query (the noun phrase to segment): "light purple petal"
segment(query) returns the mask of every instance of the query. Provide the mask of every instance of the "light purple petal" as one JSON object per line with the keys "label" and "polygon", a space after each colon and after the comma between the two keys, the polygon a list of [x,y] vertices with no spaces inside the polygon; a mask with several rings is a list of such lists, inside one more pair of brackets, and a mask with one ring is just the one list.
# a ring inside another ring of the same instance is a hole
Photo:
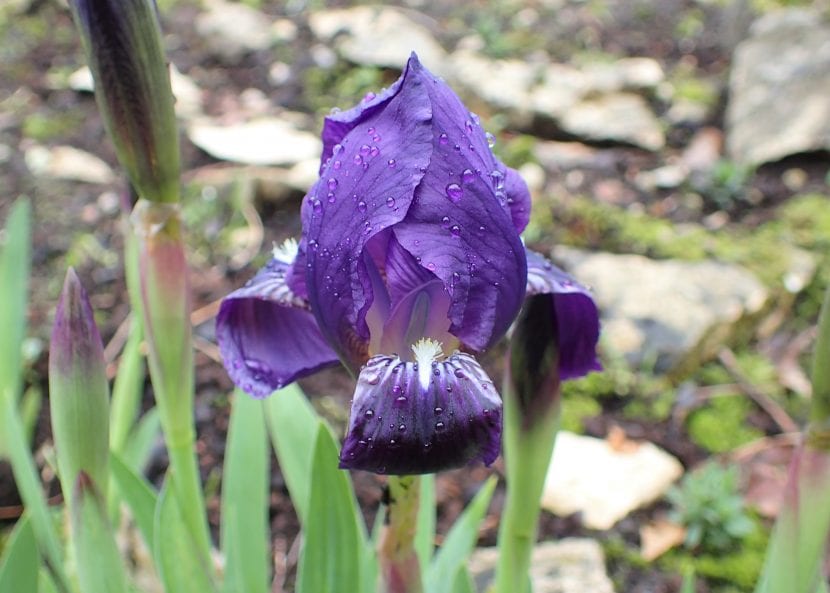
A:
{"label": "light purple petal", "polygon": [[254,278],[223,300],[216,321],[216,335],[226,370],[235,384],[254,397],[264,397],[292,382],[321,368],[338,362],[337,354],[327,345],[305,300],[295,295],[284,280],[289,264],[273,258]]}
{"label": "light purple petal", "polygon": [[450,341],[455,339],[449,334],[450,322],[448,316],[450,298],[441,280],[434,278],[415,288],[404,297],[399,300],[383,327],[383,332],[379,352],[400,354],[404,359],[408,356],[411,345],[421,338],[430,338],[441,343],[448,348],[455,348],[457,341],[451,346]]}
{"label": "light purple petal", "polygon": [[368,341],[369,334],[365,319],[373,298],[372,282],[366,266],[373,263],[364,250],[370,239],[403,219],[410,207],[415,190],[431,158],[431,110],[428,95],[419,80],[411,80],[413,70],[421,66],[411,62],[395,92],[384,99],[383,109],[362,110],[360,116],[349,120],[346,134],[337,136],[339,149],[332,148],[332,158],[304,207],[309,214],[304,221],[304,240],[307,262],[306,283],[311,304],[321,330],[349,366],[358,368],[366,351],[354,348]]}
{"label": "light purple petal", "polygon": [[488,376],[473,357],[457,352],[446,360],[434,362],[426,375],[427,384],[423,385],[416,363],[402,362],[398,357],[378,356],[371,358],[360,374],[353,401],[348,432],[340,457],[340,468],[367,470],[375,473],[401,475],[431,473],[462,466],[479,460],[489,466],[499,454],[502,419],[501,400]]}
{"label": "light purple petal", "polygon": [[538,254],[528,250],[527,255],[528,268],[527,295],[549,295],[556,314],[560,381],[579,377],[593,371],[602,369],[596,355],[596,349],[599,336],[599,319],[598,310],[589,290],[577,282],[569,275]]}

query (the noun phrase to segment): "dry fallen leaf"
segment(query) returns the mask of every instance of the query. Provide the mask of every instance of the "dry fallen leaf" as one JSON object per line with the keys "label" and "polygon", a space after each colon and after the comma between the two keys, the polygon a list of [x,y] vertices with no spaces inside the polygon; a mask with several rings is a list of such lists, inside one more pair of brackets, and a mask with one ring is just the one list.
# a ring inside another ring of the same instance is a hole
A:
{"label": "dry fallen leaf", "polygon": [[686,536],[686,530],[683,526],[666,519],[659,519],[651,523],[644,525],[640,528],[641,551],[640,552],[643,559],[650,561],[654,560],[673,548],[683,543]]}

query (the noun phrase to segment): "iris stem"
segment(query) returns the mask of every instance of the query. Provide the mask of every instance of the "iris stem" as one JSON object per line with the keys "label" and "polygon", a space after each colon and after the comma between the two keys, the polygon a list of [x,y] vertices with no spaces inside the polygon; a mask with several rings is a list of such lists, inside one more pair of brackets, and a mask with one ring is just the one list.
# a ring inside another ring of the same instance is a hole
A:
{"label": "iris stem", "polygon": [[511,382],[507,380],[503,389],[504,413],[503,451],[506,471],[506,500],[498,537],[499,559],[496,571],[496,582],[495,593],[523,593],[530,591],[529,570],[532,551],[537,537],[540,500],[560,421],[560,404],[556,402],[535,418],[531,426],[524,426],[518,397],[511,393]]}
{"label": "iris stem", "polygon": [[423,589],[418,556],[414,545],[419,508],[420,476],[389,476],[388,483],[389,500],[388,504],[387,521],[381,537],[378,551],[382,580],[380,593],[422,593]]}

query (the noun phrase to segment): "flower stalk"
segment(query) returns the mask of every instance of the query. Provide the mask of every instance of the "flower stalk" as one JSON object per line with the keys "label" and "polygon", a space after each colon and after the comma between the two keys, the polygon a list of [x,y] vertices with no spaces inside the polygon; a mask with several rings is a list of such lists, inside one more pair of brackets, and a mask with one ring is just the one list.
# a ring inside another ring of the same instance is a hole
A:
{"label": "flower stalk", "polygon": [[504,422],[503,437],[507,487],[506,499],[498,540],[500,553],[496,573],[496,593],[523,593],[529,590],[528,574],[532,550],[537,537],[540,500],[560,421],[558,357],[555,312],[546,295],[537,295],[529,298],[516,324],[510,345],[508,370],[503,389],[504,401]]}
{"label": "flower stalk", "polygon": [[810,418],[803,441],[792,458],[782,507],[772,533],[762,574],[755,591],[759,593],[776,593],[784,590],[794,593],[813,593],[819,590],[822,579],[821,564],[830,527],[830,505],[827,494],[830,490],[830,288],[827,288],[820,316],[813,363],[812,382],[813,389]]}
{"label": "flower stalk", "polygon": [[133,223],[139,247],[139,271],[144,330],[148,346],[148,364],[170,459],[170,469],[175,476],[175,492],[182,515],[199,548],[203,561],[209,557],[210,543],[205,516],[205,509],[195,451],[193,356],[191,338],[190,312],[191,308],[189,282],[179,205],[138,201],[133,213]]}
{"label": "flower stalk", "polygon": [[382,583],[381,593],[422,593],[423,589],[418,555],[415,549],[415,534],[419,509],[420,476],[389,476],[388,485],[388,504],[387,521],[382,534],[378,551]]}

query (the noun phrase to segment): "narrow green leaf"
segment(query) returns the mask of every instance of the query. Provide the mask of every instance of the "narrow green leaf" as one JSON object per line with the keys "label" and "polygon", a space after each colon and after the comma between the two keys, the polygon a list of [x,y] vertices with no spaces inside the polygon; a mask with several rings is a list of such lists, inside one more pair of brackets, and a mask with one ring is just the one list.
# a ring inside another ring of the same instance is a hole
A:
{"label": "narrow green leaf", "polygon": [[293,384],[272,394],[265,402],[272,442],[279,463],[280,469],[289,491],[292,502],[303,526],[306,520],[312,474],[310,470],[320,419],[306,398],[299,386]]}
{"label": "narrow green leaf", "polygon": [[496,485],[497,479],[491,476],[455,523],[445,539],[444,543],[435,556],[427,572],[424,590],[433,593],[449,593],[459,570],[466,562],[477,542],[479,526],[484,518]]}
{"label": "narrow green leaf", "polygon": [[42,567],[38,574],[38,586],[37,593],[59,593],[54,581],[47,568]]}
{"label": "narrow green leaf", "polygon": [[434,550],[436,517],[435,494],[435,478],[433,474],[421,476],[421,484],[418,515],[415,539],[415,547],[423,573],[432,560]]}
{"label": "narrow green leaf", "polygon": [[[29,283],[31,242],[30,235],[31,208],[28,199],[22,198],[15,202],[6,221],[5,234],[0,233],[0,311],[0,327],[4,329],[0,335],[0,398],[8,397],[16,406],[22,384],[22,344],[26,331],[27,292]],[[8,456],[10,447],[4,430],[0,430],[0,456]],[[3,408],[0,408],[0,426],[3,426]]]}
{"label": "narrow green leaf", "polygon": [[26,441],[30,447],[33,447],[36,424],[42,407],[43,394],[40,388],[36,386],[30,386],[24,393],[19,406]]}
{"label": "narrow green leaf", "polygon": [[37,591],[38,574],[40,561],[34,533],[28,515],[24,515],[14,529],[6,545],[3,555],[0,559],[0,591],[17,592]]}
{"label": "narrow green leaf", "polygon": [[108,518],[104,502],[96,486],[86,474],[82,472],[78,476],[70,502],[71,532],[80,586],[82,593],[126,593],[127,589],[125,572],[122,561]]}
{"label": "narrow green leaf", "polygon": [[263,402],[254,399],[237,389],[233,400],[222,481],[222,512],[221,541],[225,559],[225,580],[223,590],[227,593],[267,593],[269,589],[269,545],[268,500],[270,475],[268,443],[263,412]]}
{"label": "narrow green leaf", "polygon": [[139,318],[134,315],[131,321],[130,334],[121,356],[118,371],[113,385],[111,406],[110,425],[110,449],[120,454],[124,451],[127,445],[129,435],[138,417],[145,379],[145,373],[143,356],[141,352],[141,344],[143,340],[143,329]]}
{"label": "narrow green leaf", "polygon": [[157,504],[157,496],[150,484],[140,475],[133,470],[117,453],[113,452],[110,458],[110,467],[112,478],[116,485],[121,498],[126,504],[147,546],[152,550],[155,543],[155,512]]}
{"label": "narrow green leaf", "polygon": [[321,424],[318,429],[311,468],[312,482],[304,532],[305,537],[299,564],[297,593],[337,593],[359,591],[361,584],[361,570],[364,564],[362,555],[367,543],[363,533],[362,520],[347,473],[338,469],[339,458],[337,444],[328,427]]}
{"label": "narrow green leaf", "polygon": [[155,538],[154,551],[155,563],[166,591],[170,593],[212,593],[216,591],[209,575],[211,570],[202,562],[200,552],[193,535],[184,521],[175,493],[173,474],[168,474],[158,499],[156,508],[154,534]]}
{"label": "narrow green leaf", "polygon": [[467,567],[462,565],[462,566],[458,571],[453,581],[452,593],[476,593],[476,587]]}
{"label": "narrow green leaf", "polygon": [[695,575],[695,571],[693,567],[689,567],[684,571],[683,578],[681,586],[681,593],[695,593],[695,582],[696,580]]}
{"label": "narrow green leaf", "polygon": [[123,461],[135,471],[140,473],[145,470],[154,446],[160,442],[161,423],[158,408],[154,407],[147,411],[138,422],[131,433],[124,449]]}

